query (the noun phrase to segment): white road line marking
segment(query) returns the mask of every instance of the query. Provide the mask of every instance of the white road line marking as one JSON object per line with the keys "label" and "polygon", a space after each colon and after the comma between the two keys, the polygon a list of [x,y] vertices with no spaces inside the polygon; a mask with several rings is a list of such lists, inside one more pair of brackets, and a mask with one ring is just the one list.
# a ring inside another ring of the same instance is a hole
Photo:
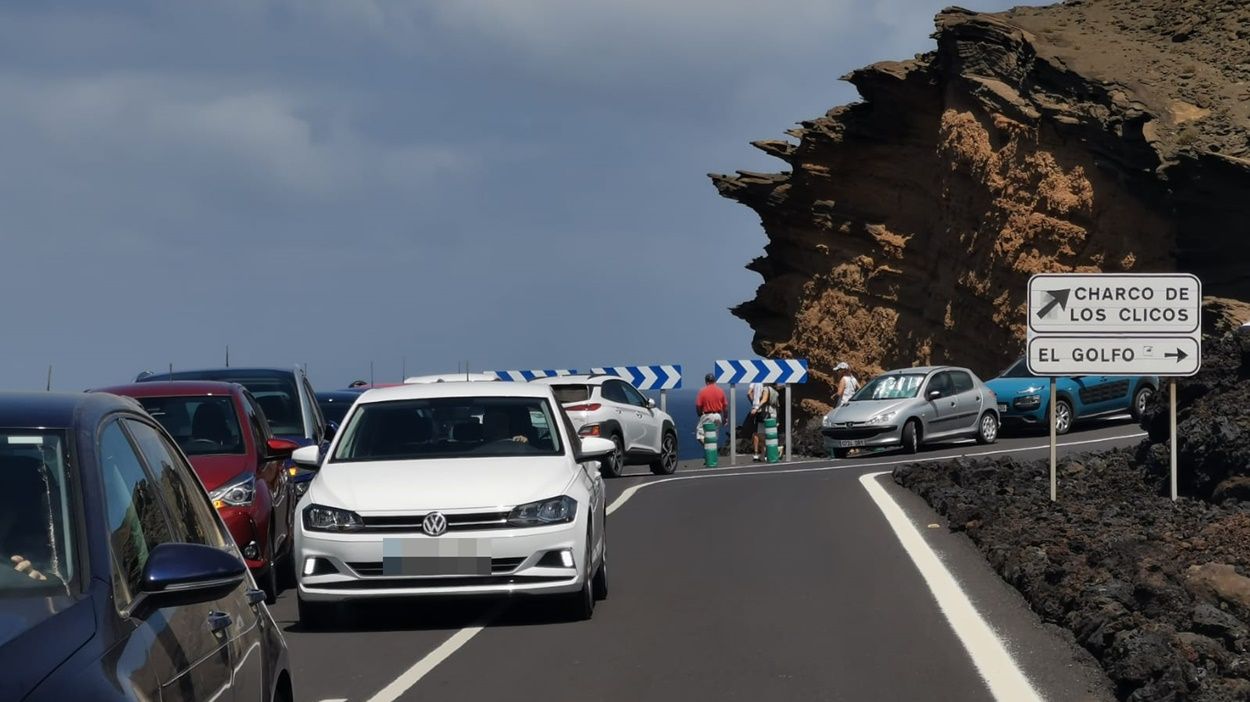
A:
{"label": "white road line marking", "polygon": [[370,698],[368,702],[393,702],[410,689],[426,675],[466,644],[494,620],[507,606],[506,599],[487,612],[475,625],[459,630],[439,646],[421,659],[387,686]]}
{"label": "white road line marking", "polygon": [[[660,479],[634,485],[624,490],[607,508],[606,513],[611,514],[625,504],[635,493],[644,488],[660,484],[678,481],[745,476],[756,476],[831,471],[882,466],[889,466],[950,460],[957,458],[966,458],[1044,450],[1048,447],[1048,443],[1041,446],[993,450],[938,457],[899,459],[894,461],[850,463],[806,468],[747,471],[735,472],[714,472]],[[1145,431],[1131,434],[1080,441],[1057,443],[1058,447],[1069,447],[1138,438],[1146,436]],[[807,462],[816,462],[821,459],[815,459]]]}
{"label": "white road line marking", "polygon": [[[607,514],[611,514],[622,506],[642,488],[676,481],[743,476],[753,476],[832,471],[860,468],[940,461],[963,457],[972,457],[1042,450],[1046,446],[998,450],[939,457],[915,458],[879,463],[853,463],[801,468],[731,472],[717,472],[660,479],[631,486],[621,493],[606,509]],[[442,644],[421,659],[387,686],[370,698],[368,702],[393,702],[490,624],[506,607],[508,601],[502,601],[499,606],[487,612],[475,625],[459,630]],[[1061,447],[1100,443],[1143,437],[1145,432],[1127,435],[1064,443],[1059,443]],[[822,462],[824,459],[808,459],[787,464]]]}
{"label": "white road line marking", "polygon": [[348,698],[335,698],[331,699],[324,699],[319,702],[348,702]]}
{"label": "white road line marking", "polygon": [[980,675],[996,700],[1007,702],[1041,701],[1041,696],[1032,686],[995,632],[977,611],[958,583],[901,508],[876,479],[889,471],[861,475],[859,480],[878,507],[929,587],[945,617],[972,659]]}

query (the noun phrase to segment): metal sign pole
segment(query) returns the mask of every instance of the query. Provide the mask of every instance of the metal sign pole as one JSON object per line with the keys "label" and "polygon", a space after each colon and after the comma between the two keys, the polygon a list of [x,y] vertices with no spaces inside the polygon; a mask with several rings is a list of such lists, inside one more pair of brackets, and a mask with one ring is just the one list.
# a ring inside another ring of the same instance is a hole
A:
{"label": "metal sign pole", "polygon": [[730,466],[736,465],[736,416],[736,383],[730,383],[731,390],[730,395],[729,409],[730,417]]}
{"label": "metal sign pole", "polygon": [[660,394],[660,408],[662,412],[667,412],[667,389],[661,389]]}
{"label": "metal sign pole", "polygon": [[1056,421],[1056,410],[1057,394],[1055,377],[1050,377],[1049,386],[1050,444],[1050,500],[1053,502],[1057,500],[1057,475],[1056,456],[1057,444]]}
{"label": "metal sign pole", "polygon": [[786,411],[785,418],[786,423],[785,438],[785,460],[787,463],[793,460],[792,453],[792,416],[791,412],[792,408],[791,385],[786,383],[785,388]]}
{"label": "metal sign pole", "polygon": [[1178,496],[1178,457],[1177,434],[1177,381],[1173,378],[1170,383],[1170,493],[1172,501],[1176,501]]}

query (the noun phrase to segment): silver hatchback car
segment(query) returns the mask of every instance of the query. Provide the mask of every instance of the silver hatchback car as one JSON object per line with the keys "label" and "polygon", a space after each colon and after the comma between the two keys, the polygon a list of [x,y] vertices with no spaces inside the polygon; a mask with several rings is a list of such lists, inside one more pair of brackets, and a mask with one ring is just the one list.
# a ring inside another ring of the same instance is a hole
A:
{"label": "silver hatchback car", "polygon": [[877,377],[858,391],[849,402],[832,410],[822,420],[822,430],[826,448],[833,457],[845,458],[852,449],[901,446],[907,453],[915,453],[922,444],[951,439],[974,438],[980,443],[987,444],[996,442],[1000,424],[995,393],[971,371],[964,368],[941,366],[894,370]]}

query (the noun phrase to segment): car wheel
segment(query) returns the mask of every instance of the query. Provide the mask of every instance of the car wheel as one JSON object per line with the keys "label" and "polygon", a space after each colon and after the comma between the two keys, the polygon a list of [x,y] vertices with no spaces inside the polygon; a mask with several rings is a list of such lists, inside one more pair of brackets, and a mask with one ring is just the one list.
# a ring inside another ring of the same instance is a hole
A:
{"label": "car wheel", "polygon": [[1153,396],[1154,390],[1148,386],[1142,386],[1135,393],[1131,410],[1131,414],[1135,420],[1140,420],[1145,413],[1145,411]]}
{"label": "car wheel", "polygon": [[843,448],[836,448],[832,450],[833,457],[837,459],[844,459],[848,457],[851,449]]}
{"label": "car wheel", "polygon": [[623,441],[619,434],[612,434],[610,438],[615,446],[614,451],[605,458],[601,463],[601,474],[606,478],[616,478],[622,475],[624,463],[624,450]]}
{"label": "car wheel", "polygon": [[567,596],[567,613],[569,621],[584,621],[592,618],[596,601],[593,582],[594,576],[590,569],[591,550],[590,541],[588,533],[587,544],[583,561],[586,569],[582,587],[577,592]]}
{"label": "car wheel", "polygon": [[1055,432],[1060,435],[1068,433],[1072,426],[1073,420],[1073,411],[1069,402],[1065,400],[1057,400],[1055,407]]}
{"label": "car wheel", "polygon": [[606,523],[603,538],[603,550],[601,560],[598,568],[596,569],[592,585],[595,599],[601,601],[607,599],[608,595],[608,565],[607,556]]}
{"label": "car wheel", "polygon": [[910,454],[915,454],[919,451],[920,439],[920,430],[918,421],[913,419],[907,421],[904,426],[902,432],[902,447],[904,452]]}
{"label": "car wheel", "polygon": [[658,459],[650,464],[651,473],[658,475],[671,475],[676,471],[678,460],[677,438],[674,432],[670,430],[665,430],[661,448],[661,453]]}
{"label": "car wheel", "polygon": [[298,596],[297,600],[299,620],[302,627],[310,631],[322,630],[330,627],[336,619],[337,609],[336,603],[330,602],[312,602]]}
{"label": "car wheel", "polygon": [[991,444],[996,442],[999,430],[999,422],[996,416],[991,412],[985,412],[979,421],[976,439],[979,444]]}
{"label": "car wheel", "polygon": [[260,585],[265,594],[265,604],[272,605],[276,603],[279,592],[278,576],[280,560],[276,557],[272,526],[270,526],[267,539],[268,560]]}

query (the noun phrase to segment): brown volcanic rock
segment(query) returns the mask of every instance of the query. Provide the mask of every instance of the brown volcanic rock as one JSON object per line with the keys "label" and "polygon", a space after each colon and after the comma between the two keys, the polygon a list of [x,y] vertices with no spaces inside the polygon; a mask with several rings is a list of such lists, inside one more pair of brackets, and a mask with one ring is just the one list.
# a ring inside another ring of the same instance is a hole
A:
{"label": "brown volcanic rock", "polygon": [[1089,0],[989,15],[951,8],[937,16],[937,51],[907,61],[878,63],[846,76],[864,98],[789,131],[799,142],[765,141],[755,145],[791,165],[789,173],[711,175],[720,193],[758,211],[769,239],[765,255],[748,265],[765,279],[756,296],[733,311],[755,329],[754,349],[763,355],[810,358],[814,383],[805,389],[813,412],[829,394],[830,371],[838,360],[849,360],[863,375],[920,362],[958,362],[989,376],[1022,351],[1026,279],[1039,271],[1185,271],[1199,274],[1208,294],[1250,300],[1250,273],[1242,234],[1250,211],[1250,140],[1250,4],[1228,0]]}

